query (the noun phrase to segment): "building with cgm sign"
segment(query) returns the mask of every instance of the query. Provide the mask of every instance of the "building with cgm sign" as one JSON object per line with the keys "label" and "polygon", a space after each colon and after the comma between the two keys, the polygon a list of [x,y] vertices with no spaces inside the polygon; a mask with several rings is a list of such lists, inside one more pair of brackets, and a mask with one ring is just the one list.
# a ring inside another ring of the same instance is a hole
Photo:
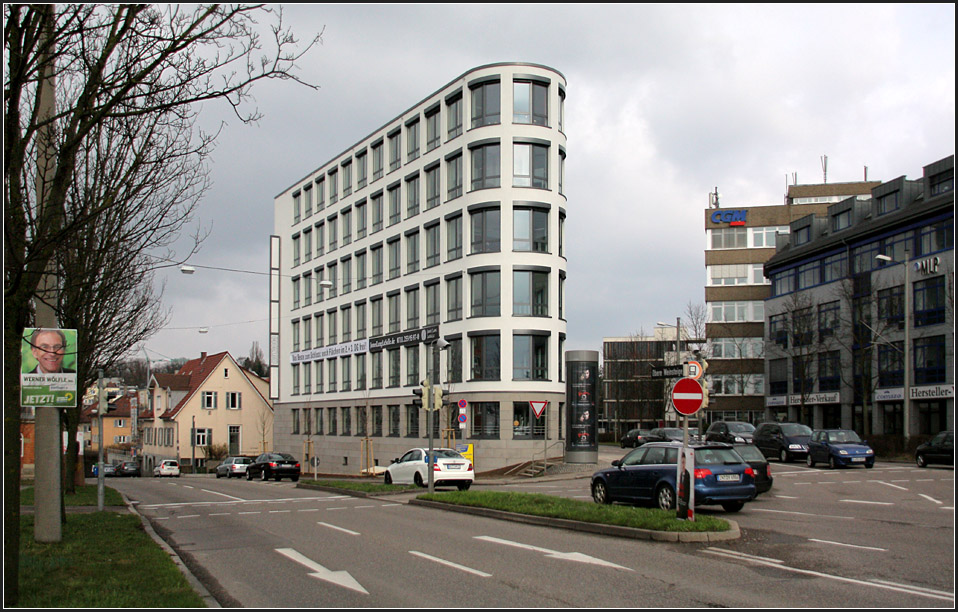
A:
{"label": "building with cgm sign", "polygon": [[861,434],[928,435],[954,428],[954,155],[925,166],[922,177],[912,181],[903,176],[872,188],[870,200],[861,201],[853,198],[828,206],[828,211],[791,222],[789,239],[765,265],[772,291],[765,308],[768,336],[766,363],[768,418],[803,422],[815,428],[853,428]]}
{"label": "building with cgm sign", "polygon": [[748,421],[756,424],[765,420],[765,302],[771,290],[762,270],[765,262],[774,255],[778,236],[786,240],[792,222],[812,214],[825,214],[830,204],[850,198],[869,198],[871,189],[881,182],[855,182],[814,185],[788,185],[784,204],[720,209],[718,197],[711,197],[711,207],[705,210],[706,248],[705,252],[706,282],[705,286],[707,355],[710,366],[707,376],[710,386],[710,405],[699,414],[705,421],[725,420]]}
{"label": "building with cgm sign", "polygon": [[[412,447],[424,446],[428,434],[426,413],[413,403],[413,390],[434,371],[432,345],[439,337],[450,344],[441,352],[438,379],[453,409],[444,408],[433,433],[440,444],[448,431],[456,434],[456,443],[473,444],[477,470],[484,471],[529,460],[544,448],[543,437],[558,441],[563,431],[566,254],[563,240],[567,205],[563,187],[566,140],[564,120],[566,80],[558,71],[536,64],[502,63],[472,68],[401,112],[284,189],[274,200],[274,231],[271,240],[270,382],[275,411],[275,448],[310,461],[303,471],[357,473],[363,448],[371,443],[375,462],[382,466]],[[467,428],[459,429],[457,401],[466,400]],[[528,402],[548,401],[545,414],[537,419]]]}

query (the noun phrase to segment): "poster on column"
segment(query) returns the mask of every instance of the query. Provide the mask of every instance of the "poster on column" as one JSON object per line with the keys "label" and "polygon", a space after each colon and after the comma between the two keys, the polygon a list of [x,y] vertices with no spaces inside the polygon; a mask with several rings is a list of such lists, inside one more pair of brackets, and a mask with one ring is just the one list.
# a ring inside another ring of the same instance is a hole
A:
{"label": "poster on column", "polygon": [[567,448],[574,451],[597,451],[597,421],[595,397],[598,364],[591,362],[569,362],[567,366],[567,401],[569,405]]}
{"label": "poster on column", "polygon": [[21,344],[21,406],[44,406],[77,407],[77,381],[76,366],[77,344],[77,331],[72,329],[40,328],[25,328]]}

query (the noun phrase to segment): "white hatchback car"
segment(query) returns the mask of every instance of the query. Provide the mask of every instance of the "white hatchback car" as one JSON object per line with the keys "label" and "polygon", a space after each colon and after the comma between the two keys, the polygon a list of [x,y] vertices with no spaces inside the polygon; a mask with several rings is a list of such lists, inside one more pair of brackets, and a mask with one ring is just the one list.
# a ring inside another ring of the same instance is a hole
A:
{"label": "white hatchback car", "polygon": [[180,477],[180,468],[176,460],[163,460],[160,464],[154,467],[153,474],[154,477],[159,477],[163,476],[176,477]]}
{"label": "white hatchback car", "polygon": [[[472,463],[454,450],[446,448],[433,449],[434,462],[433,471],[433,481],[435,486],[457,486],[459,490],[468,490],[474,481],[474,469]],[[385,484],[403,484],[412,483],[418,486],[426,486],[428,481],[427,462],[428,448],[415,448],[410,450],[400,458],[394,459],[392,464],[386,469],[384,477]]]}

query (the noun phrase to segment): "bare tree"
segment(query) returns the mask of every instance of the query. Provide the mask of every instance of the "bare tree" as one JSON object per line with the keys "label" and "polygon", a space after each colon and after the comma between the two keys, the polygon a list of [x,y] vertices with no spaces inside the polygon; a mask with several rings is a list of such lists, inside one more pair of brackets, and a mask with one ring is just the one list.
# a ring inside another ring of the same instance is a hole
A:
{"label": "bare tree", "polygon": [[262,378],[268,377],[269,371],[268,364],[266,363],[264,353],[257,340],[252,342],[249,354],[246,358],[242,360],[241,365]]}
{"label": "bare tree", "polygon": [[[90,327],[88,304],[77,299],[83,285],[70,294],[79,262],[72,256],[93,257],[98,246],[89,227],[132,226],[121,187],[131,182],[131,165],[110,166],[104,163],[114,147],[125,142],[139,154],[154,152],[172,166],[209,146],[213,137],[200,134],[184,152],[181,134],[192,127],[202,101],[225,100],[243,122],[257,120],[259,111],[246,109],[253,84],[264,79],[289,79],[302,83],[292,72],[297,60],[321,38],[315,37],[302,50],[283,24],[281,12],[268,6],[88,5],[5,5],[4,90],[5,288],[5,343],[4,495],[5,605],[15,605],[18,599],[19,525],[19,339],[31,322],[43,279],[55,272],[59,298],[49,305],[59,311],[60,325],[65,327],[72,312],[78,331]],[[126,272],[145,285],[153,263],[143,260],[129,242],[120,242],[107,249],[105,260],[129,253],[135,268]],[[149,308],[157,297],[134,290],[120,295],[134,306],[133,311],[116,311],[122,319],[163,316]],[[143,217],[142,236],[149,240],[170,229],[174,216],[159,219]],[[89,347],[94,360],[86,368],[118,358]],[[269,50],[260,32],[260,17],[271,20]],[[136,328],[102,332],[113,338],[136,336]],[[112,180],[112,189],[81,191]],[[197,197],[202,191],[202,182],[185,191]]]}

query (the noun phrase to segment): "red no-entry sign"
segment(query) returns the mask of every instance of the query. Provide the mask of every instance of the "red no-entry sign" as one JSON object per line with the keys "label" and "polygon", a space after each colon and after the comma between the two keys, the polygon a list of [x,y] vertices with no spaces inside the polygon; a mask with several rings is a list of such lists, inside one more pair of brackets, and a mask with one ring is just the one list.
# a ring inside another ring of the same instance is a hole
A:
{"label": "red no-entry sign", "polygon": [[688,378],[682,378],[677,381],[673,387],[671,395],[672,402],[677,412],[687,416],[692,415],[700,409],[704,400],[704,393],[701,385],[696,379]]}

